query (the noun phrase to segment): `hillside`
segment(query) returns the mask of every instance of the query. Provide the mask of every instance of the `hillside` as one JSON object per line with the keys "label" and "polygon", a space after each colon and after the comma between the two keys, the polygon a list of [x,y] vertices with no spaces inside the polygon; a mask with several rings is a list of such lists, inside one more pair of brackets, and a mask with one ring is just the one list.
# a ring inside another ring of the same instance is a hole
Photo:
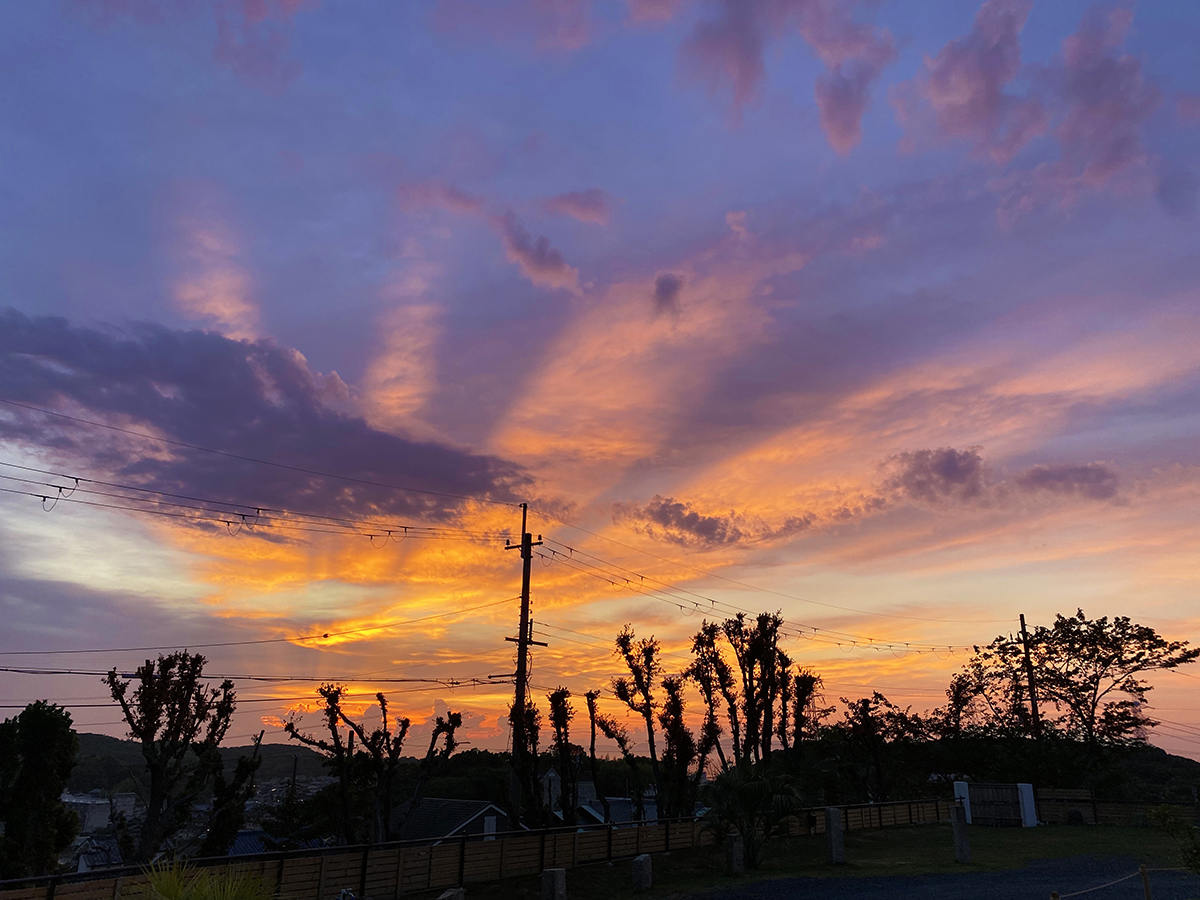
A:
{"label": "hillside", "polygon": [[[98,734],[80,733],[77,763],[68,782],[68,791],[85,792],[95,789],[106,791],[131,789],[131,775],[144,766],[140,746],[137,742]],[[302,777],[314,777],[328,774],[321,765],[321,757],[309,748],[293,744],[264,744],[260,752],[264,760],[256,778],[259,782],[288,778],[292,772],[293,760],[297,760],[297,774]],[[239,756],[251,754],[252,747],[248,745],[220,748],[227,770],[231,770]]]}

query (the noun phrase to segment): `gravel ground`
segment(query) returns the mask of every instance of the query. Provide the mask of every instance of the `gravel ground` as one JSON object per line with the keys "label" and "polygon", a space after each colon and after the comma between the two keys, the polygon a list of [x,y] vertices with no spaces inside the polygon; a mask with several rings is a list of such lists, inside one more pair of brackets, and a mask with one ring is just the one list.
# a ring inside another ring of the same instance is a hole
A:
{"label": "gravel ground", "polygon": [[[1089,890],[1138,871],[1138,861],[1132,858],[1081,856],[1065,859],[1039,860],[1023,868],[998,872],[905,876],[838,878],[787,878],[694,895],[712,900],[872,900],[1025,900],[1048,900],[1051,891],[1058,891],[1061,898],[1081,890],[1080,900],[1144,900],[1142,882],[1137,875],[1115,885]],[[1200,897],[1200,876],[1184,872],[1152,871],[1150,875],[1153,900],[1193,900]]]}

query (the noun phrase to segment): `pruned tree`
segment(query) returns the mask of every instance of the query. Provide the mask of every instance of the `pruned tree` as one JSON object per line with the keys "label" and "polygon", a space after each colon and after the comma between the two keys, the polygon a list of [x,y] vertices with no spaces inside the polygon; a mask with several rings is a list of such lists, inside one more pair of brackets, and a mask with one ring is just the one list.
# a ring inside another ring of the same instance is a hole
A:
{"label": "pruned tree", "polygon": [[447,711],[446,716],[436,716],[426,752],[419,766],[418,777],[404,814],[400,817],[395,830],[397,834],[403,834],[405,823],[420,805],[430,778],[443,768],[446,762],[458,746],[456,735],[457,730],[462,724],[462,716],[460,712]]}
{"label": "pruned tree", "polygon": [[778,710],[781,677],[786,677],[792,662],[778,645],[779,633],[784,621],[779,613],[760,613],[750,625],[744,613],[740,613],[722,623],[721,629],[733,650],[741,680],[741,704],[745,730],[741,759],[742,764],[769,759],[774,734],[776,715],[788,716],[787,707]]}
{"label": "pruned tree", "polygon": [[575,714],[573,706],[570,702],[570,691],[563,686],[548,694],[550,709],[550,721],[554,735],[554,743],[560,771],[560,803],[564,825],[575,825],[575,808],[578,802],[576,753],[581,749],[571,743],[569,725]]}
{"label": "pruned tree", "polygon": [[585,694],[589,717],[590,733],[589,758],[591,774],[594,788],[601,803],[605,822],[611,822],[611,811],[609,802],[603,790],[599,780],[599,771],[596,753],[596,737],[599,715],[597,709],[597,701],[601,694],[599,690],[592,690]]}
{"label": "pruned tree", "polygon": [[[644,800],[640,774],[636,758],[632,752],[627,729],[612,717],[595,713],[595,724],[606,737],[616,743],[624,761],[629,766],[632,784],[632,789],[636,815],[639,821],[645,820]],[[610,816],[607,803],[605,803],[606,817]]]}
{"label": "pruned tree", "polygon": [[[445,762],[457,747],[455,734],[462,721],[460,713],[452,712],[436,718],[426,754],[420,765],[417,782],[406,813],[393,828],[393,807],[394,787],[403,748],[412,723],[407,717],[396,720],[394,731],[391,724],[386,696],[381,692],[374,695],[381,712],[380,724],[369,732],[364,724],[351,718],[343,708],[345,689],[342,685],[324,684],[317,690],[324,703],[323,717],[330,736],[329,740],[302,733],[292,721],[284,727],[289,736],[321,752],[338,773],[342,814],[342,841],[351,844],[355,838],[349,806],[353,769],[364,769],[369,775],[369,787],[372,800],[371,837],[376,842],[387,841],[402,832],[404,821],[420,803],[427,781]],[[346,742],[342,740],[339,724],[351,732]],[[360,749],[355,750],[355,736]]]}
{"label": "pruned tree", "polygon": [[[509,707],[510,733],[518,744],[513,749],[511,759],[513,766],[513,777],[517,782],[522,800],[521,807],[510,809],[510,815],[514,822],[522,821],[522,808],[528,811],[524,818],[529,825],[539,825],[547,814],[543,807],[537,781],[537,764],[540,742],[541,714],[531,697],[527,697],[523,709],[519,709],[515,701]],[[517,749],[524,743],[523,753]]]}
{"label": "pruned tree", "polygon": [[147,768],[146,813],[134,853],[133,862],[150,862],[166,840],[177,832],[188,820],[192,805],[215,774],[216,749],[227,733],[236,704],[234,685],[228,678],[216,688],[202,681],[206,657],[183,650],[147,661],[136,670],[133,681],[123,681],[113,668],[104,679],[114,700],[120,707],[131,737],[140,743]]}
{"label": "pruned tree", "polygon": [[262,762],[260,750],[264,732],[260,731],[254,738],[251,756],[239,755],[232,777],[227,780],[224,773],[224,766],[215,747],[206,748],[205,752],[215,754],[217,758],[213,762],[213,802],[207,829],[198,851],[201,857],[225,856],[245,823],[246,804],[255,792],[255,776]]}
{"label": "pruned tree", "polygon": [[654,720],[657,706],[654,694],[663,667],[659,658],[660,644],[654,637],[637,639],[631,624],[626,624],[616,638],[616,654],[621,656],[630,674],[630,678],[620,677],[612,679],[613,694],[631,710],[643,718],[647,734],[648,748],[656,790],[661,783],[659,761],[656,749]]}
{"label": "pruned tree", "polygon": [[722,731],[718,716],[718,708],[723,702],[730,729],[733,760],[740,758],[741,737],[740,700],[737,689],[737,683],[732,669],[722,654],[720,648],[721,625],[705,621],[693,639],[692,652],[695,660],[685,673],[697,686],[706,705],[705,731],[713,736],[714,746],[723,769],[729,765],[720,741]]}
{"label": "pruned tree", "polygon": [[368,732],[364,725],[349,718],[339,705],[338,713],[341,720],[357,736],[361,749],[368,757],[373,776],[373,810],[372,825],[373,839],[377,842],[393,840],[391,829],[393,790],[402,750],[411,724],[407,717],[398,718],[393,732],[389,718],[388,700],[381,691],[375,695],[380,709],[380,725]]}
{"label": "pruned tree", "polygon": [[814,737],[818,723],[823,716],[833,711],[832,707],[820,708],[822,680],[820,676],[808,669],[802,669],[793,675],[792,707],[793,729],[793,746],[799,747],[803,742]]}
{"label": "pruned tree", "polygon": [[294,721],[285,723],[285,731],[290,737],[322,753],[325,757],[326,765],[333,769],[338,779],[339,842],[344,845],[356,843],[350,807],[351,764],[354,754],[353,742],[354,736],[352,731],[348,740],[344,741],[339,726],[342,719],[341,703],[345,690],[344,686],[327,682],[316,690],[323,703],[321,714],[330,737],[326,740],[301,732]]}
{"label": "pruned tree", "polygon": [[66,808],[60,797],[76,761],[78,738],[67,709],[42,701],[27,705],[18,715],[0,724],[0,879],[53,873],[59,854],[69,846],[79,827],[78,817]]}
{"label": "pruned tree", "polygon": [[668,676],[661,681],[665,697],[658,717],[664,739],[662,762],[664,778],[660,799],[661,813],[669,818],[693,814],[700,779],[717,738],[717,733],[706,717],[699,742],[685,721],[685,704],[682,693],[685,680],[683,676]]}

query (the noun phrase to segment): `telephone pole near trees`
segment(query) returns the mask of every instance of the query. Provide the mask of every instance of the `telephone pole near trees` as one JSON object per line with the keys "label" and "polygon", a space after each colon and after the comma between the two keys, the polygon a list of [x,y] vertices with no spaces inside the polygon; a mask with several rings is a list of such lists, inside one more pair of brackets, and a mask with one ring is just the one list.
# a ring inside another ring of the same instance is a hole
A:
{"label": "telephone pole near trees", "polygon": [[[522,580],[519,630],[517,637],[506,637],[505,641],[517,643],[517,666],[515,674],[514,700],[510,718],[512,729],[512,752],[513,774],[510,787],[510,804],[519,821],[521,815],[522,793],[528,780],[530,762],[528,758],[529,738],[527,731],[528,720],[525,713],[528,695],[528,649],[530,645],[547,646],[545,642],[533,641],[530,616],[530,592],[532,547],[542,545],[541,534],[536,542],[527,530],[528,503],[521,503],[522,516],[521,539],[519,544],[506,543],[505,550],[519,549],[522,562]],[[531,762],[536,766],[536,759]]]}
{"label": "telephone pole near trees", "polygon": [[1020,616],[1021,636],[1024,652],[1024,657],[1030,697],[1032,729],[1035,738],[1041,738],[1041,726],[1035,682],[1035,679],[1029,643],[1029,637],[1023,612]]}

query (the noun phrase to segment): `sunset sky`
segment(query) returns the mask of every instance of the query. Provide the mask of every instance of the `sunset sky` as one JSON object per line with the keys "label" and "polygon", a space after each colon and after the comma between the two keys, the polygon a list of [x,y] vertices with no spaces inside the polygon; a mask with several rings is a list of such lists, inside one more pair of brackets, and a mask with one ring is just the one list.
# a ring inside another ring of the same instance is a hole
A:
{"label": "sunset sky", "polygon": [[[48,0],[0,5],[0,498],[0,666],[85,674],[0,673],[4,716],[40,697],[71,705],[80,730],[124,733],[95,671],[131,668],[155,652],[112,648],[205,647],[211,672],[309,680],[240,680],[234,744],[265,727],[272,741],[289,715],[314,728],[314,679],[343,679],[364,714],[381,688],[415,721],[461,708],[472,745],[504,749],[510,684],[445,685],[512,671],[521,565],[503,539],[518,537],[522,500],[543,543],[533,568],[535,698],[562,683],[580,695],[619,674],[610,642],[624,622],[661,640],[675,670],[702,618],[779,609],[792,628],[787,652],[822,675],[829,700],[880,691],[899,704],[932,709],[970,646],[1067,612],[1130,616],[1172,638],[1200,641],[1200,4],[1175,2],[1100,5],[1072,0],[380,0]],[[1200,667],[1154,676],[1158,746],[1200,759]],[[92,479],[56,504],[38,499],[75,479]]]}

